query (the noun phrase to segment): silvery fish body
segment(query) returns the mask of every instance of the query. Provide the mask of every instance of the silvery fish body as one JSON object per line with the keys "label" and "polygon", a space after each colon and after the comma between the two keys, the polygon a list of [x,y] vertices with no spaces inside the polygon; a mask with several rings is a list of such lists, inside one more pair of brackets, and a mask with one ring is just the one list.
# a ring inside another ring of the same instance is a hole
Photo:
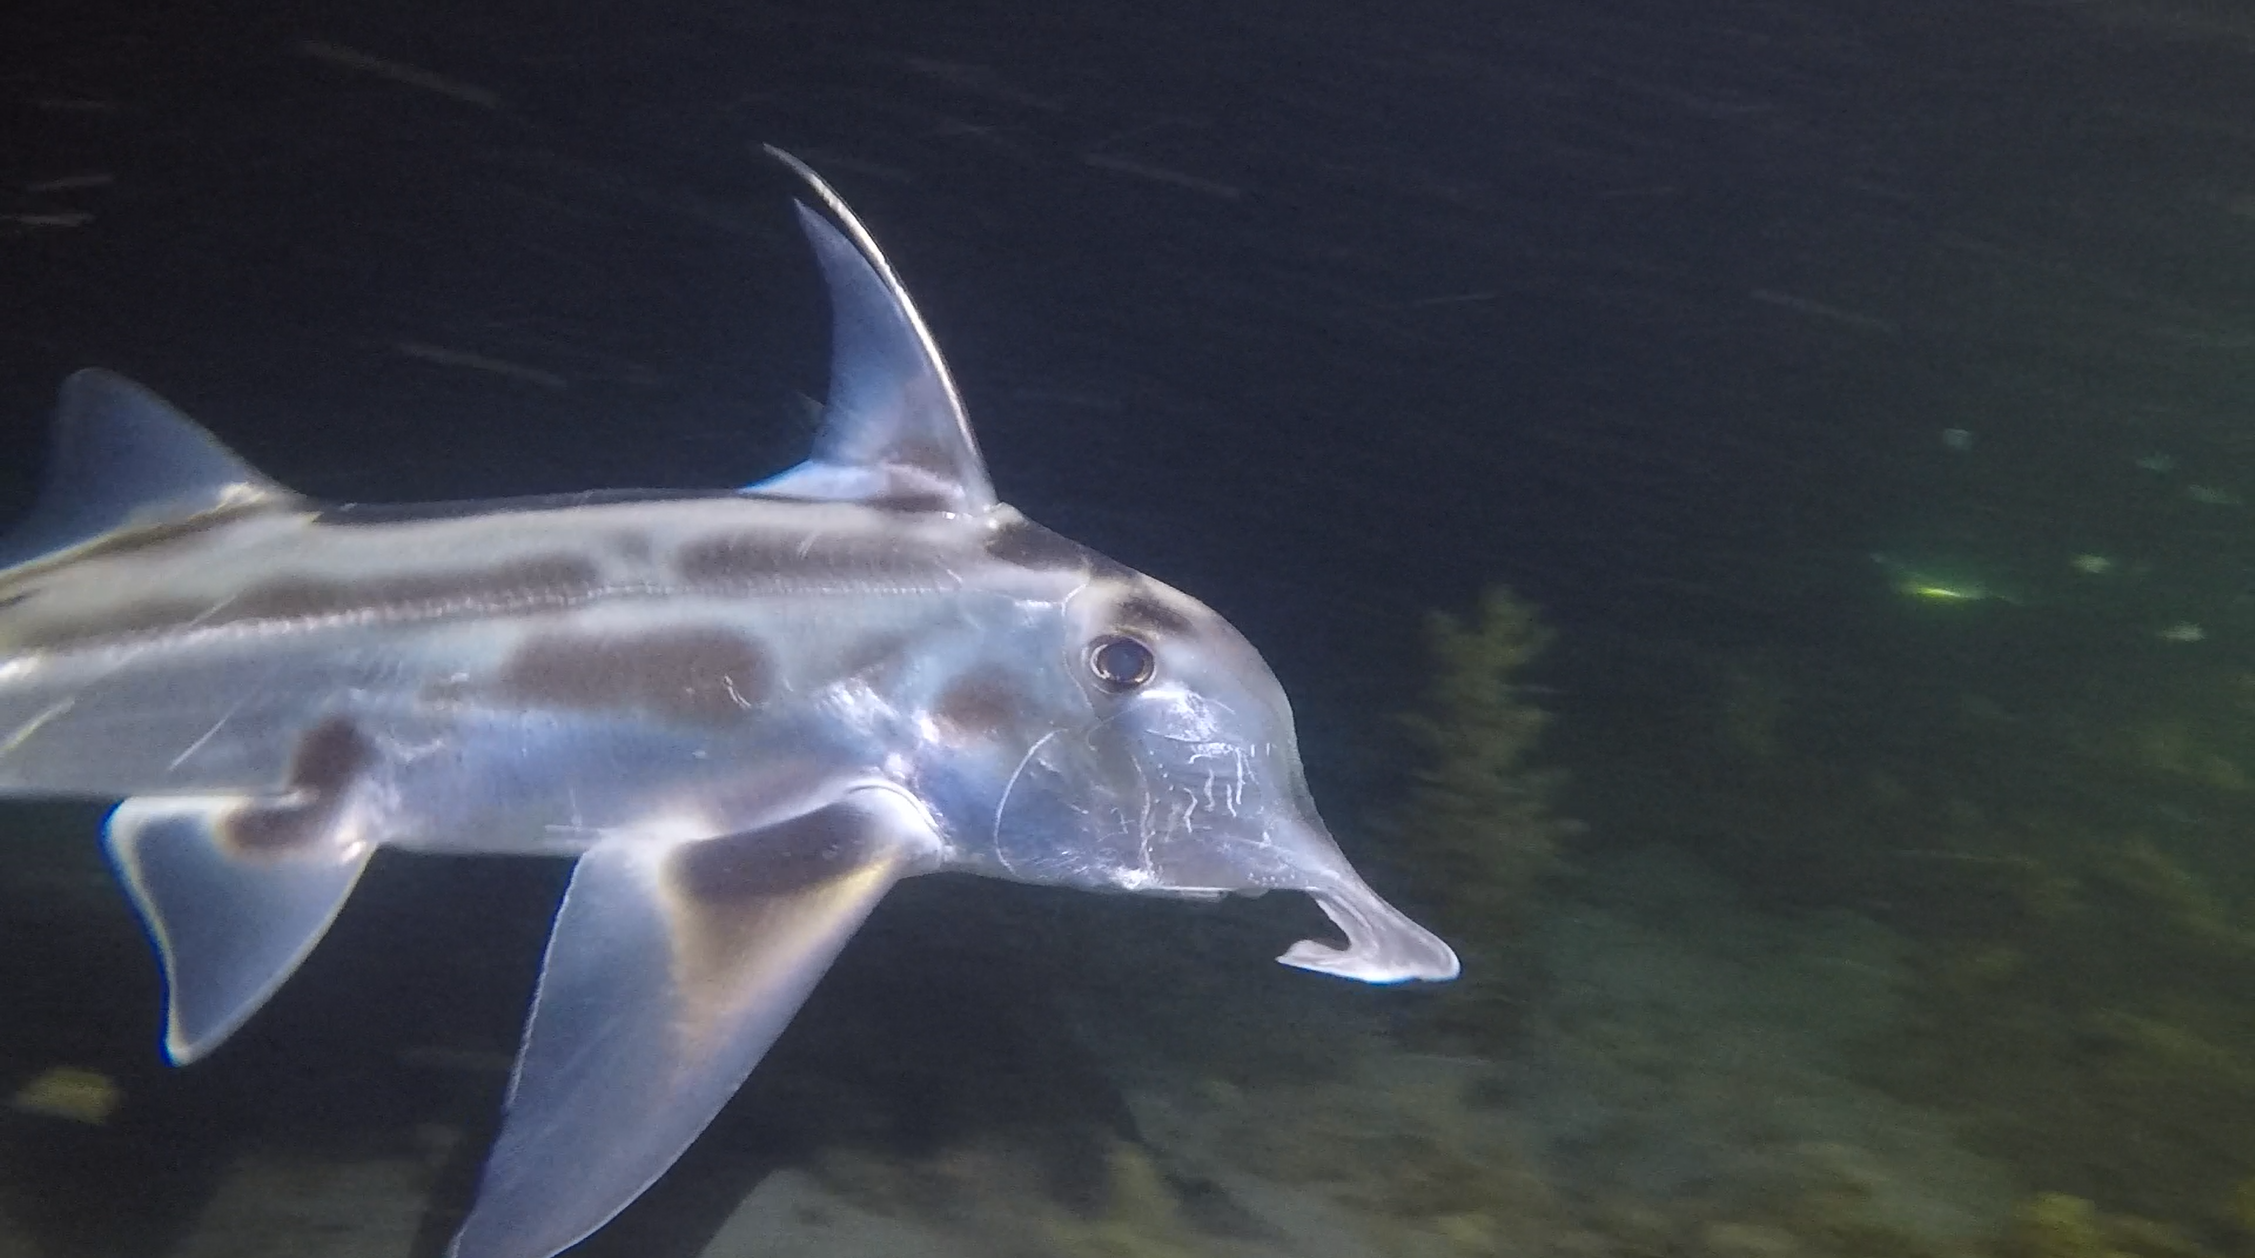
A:
{"label": "silvery fish body", "polygon": [[458,1258],[547,1258],[598,1228],[664,1172],[741,1083],[873,904],[902,876],[950,868],[1027,882],[1177,895],[1304,890],[1346,934],[1344,946],[1296,943],[1281,961],[1371,982],[1452,978],[1456,957],[1360,881],[1324,830],[1304,783],[1285,695],[1252,646],[1204,604],[1037,526],[995,499],[956,393],[926,329],[870,237],[825,184],[790,158],[837,222],[800,207],[834,301],[833,389],[811,459],[744,491],[497,501],[426,509],[322,506],[271,483],[162,401],[115,376],[83,371],[64,385],[49,489],[0,568],[0,795],[123,797],[105,827],[109,853],[156,942],[168,984],[165,1048],[176,1063],[202,1056],[251,1015],[317,942],[375,849],[576,855],[478,1201],[452,1248]]}

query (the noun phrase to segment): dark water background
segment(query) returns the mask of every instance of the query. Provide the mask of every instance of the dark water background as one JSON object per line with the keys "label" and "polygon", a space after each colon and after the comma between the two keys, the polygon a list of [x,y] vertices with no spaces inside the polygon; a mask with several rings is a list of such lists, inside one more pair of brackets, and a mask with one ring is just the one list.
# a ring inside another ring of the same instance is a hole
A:
{"label": "dark water background", "polygon": [[[29,499],[54,384],[82,365],[117,368],[168,395],[280,481],[326,499],[405,500],[747,482],[796,459],[825,373],[823,299],[788,214],[793,184],[757,147],[786,146],[832,178],[890,252],[957,371],[1000,490],[1031,516],[1209,600],[1261,646],[1296,698],[1316,791],[1358,857],[1404,765],[1391,714],[1420,682],[1420,617],[1507,582],[1560,631],[1537,680],[1590,855],[1657,842],[1678,846],[1781,909],[1845,905],[1918,928],[1958,914],[1900,862],[1953,820],[2071,816],[2094,828],[2149,829],[2227,890],[2250,875],[2233,851],[2244,785],[2199,768],[2255,723],[2225,701],[2255,629],[2255,440],[2255,19],[2226,4],[1867,2],[756,4],[13,4],[0,19],[0,502]],[[559,871],[465,863],[458,874],[383,867],[318,956],[232,1055],[174,1080],[154,1066],[154,976],[93,855],[91,812],[25,813],[5,860],[39,866],[0,916],[0,1057],[92,1061],[146,1097],[135,1156],[158,1184],[217,1172],[217,1147],[279,1125],[346,1142],[398,1112],[473,1110],[484,1100],[379,1065],[418,1042],[508,1047]],[[1055,922],[1048,901],[990,887],[969,902],[892,905],[809,1016],[816,1041],[971,1059],[1076,1052],[1033,1008],[1076,973],[1057,958],[1174,955],[1187,937],[1256,975],[1296,912],[1265,904],[1229,924],[1126,904]],[[887,997],[919,929],[951,927],[943,1014]],[[1783,727],[1783,760],[1726,766],[1733,721]],[[192,1182],[101,1232],[158,1237],[197,1199]],[[87,1176],[44,1146],[17,1167],[82,1192]],[[1032,920],[1070,941],[1032,962],[1011,945]],[[778,1158],[799,1108],[786,1096],[760,1112]],[[1875,776],[1907,810],[1841,806]],[[1985,597],[1944,603],[1902,590],[1946,580]],[[2175,721],[2196,753],[2125,732]],[[935,1125],[1008,1104],[956,1094]]]}

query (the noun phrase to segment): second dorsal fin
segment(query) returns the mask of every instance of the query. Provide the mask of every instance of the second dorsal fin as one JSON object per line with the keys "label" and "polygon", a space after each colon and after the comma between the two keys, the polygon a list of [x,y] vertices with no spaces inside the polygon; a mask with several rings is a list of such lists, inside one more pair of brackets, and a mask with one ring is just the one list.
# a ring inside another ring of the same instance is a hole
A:
{"label": "second dorsal fin", "polygon": [[955,386],[929,332],[889,264],[859,220],[823,180],[798,159],[770,146],[767,151],[800,175],[845,231],[801,204],[799,219],[818,257],[833,305],[832,369],[828,402],[812,454],[804,463],[747,490],[767,495],[979,514],[996,504],[994,493]]}
{"label": "second dorsal fin", "polygon": [[22,564],[81,547],[112,534],[181,523],[208,513],[295,501],[296,495],[259,473],[192,420],[148,390],[120,376],[101,370],[81,370],[68,377],[62,388],[53,433],[46,484],[31,514],[0,542],[0,568]]}

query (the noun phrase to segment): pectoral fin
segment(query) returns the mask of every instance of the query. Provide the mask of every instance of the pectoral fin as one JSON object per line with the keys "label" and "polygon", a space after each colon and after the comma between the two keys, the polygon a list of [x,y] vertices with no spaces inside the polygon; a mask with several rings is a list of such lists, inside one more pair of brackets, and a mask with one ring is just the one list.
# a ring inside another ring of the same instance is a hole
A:
{"label": "pectoral fin", "polygon": [[894,882],[921,867],[938,843],[917,805],[889,789],[865,789],[808,814],[757,831],[685,843],[634,835],[600,844],[581,858],[558,914],[500,1134],[491,1153],[476,1204],[449,1252],[456,1258],[547,1258],[593,1232],[655,1181],[693,1141],[765,1053],[855,929]]}
{"label": "pectoral fin", "polygon": [[166,1053],[176,1065],[204,1056],[255,1012],[315,946],[351,892],[372,850],[346,833],[347,820],[319,802],[218,795],[130,799],[113,811],[104,830],[107,850],[160,953],[167,991]]}

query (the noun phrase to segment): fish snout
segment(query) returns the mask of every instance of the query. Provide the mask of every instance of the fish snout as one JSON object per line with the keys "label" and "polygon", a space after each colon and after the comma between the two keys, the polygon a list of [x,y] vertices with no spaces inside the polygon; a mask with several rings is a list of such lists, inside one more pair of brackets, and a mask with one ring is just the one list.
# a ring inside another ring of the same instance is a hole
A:
{"label": "fish snout", "polygon": [[1314,940],[1301,940],[1276,959],[1286,965],[1376,984],[1393,984],[1412,980],[1445,981],[1458,977],[1461,963],[1447,943],[1406,916],[1356,878],[1351,885],[1309,892],[1321,909],[1348,937],[1344,948]]}
{"label": "fish snout", "polygon": [[1276,959],[1285,965],[1375,984],[1390,984],[1414,980],[1445,981],[1458,977],[1461,963],[1447,943],[1394,907],[1360,878],[1319,822],[1295,820],[1290,829],[1299,832],[1289,844],[1303,854],[1299,864],[1313,879],[1302,887],[1346,937],[1344,947],[1315,940],[1301,940]]}

